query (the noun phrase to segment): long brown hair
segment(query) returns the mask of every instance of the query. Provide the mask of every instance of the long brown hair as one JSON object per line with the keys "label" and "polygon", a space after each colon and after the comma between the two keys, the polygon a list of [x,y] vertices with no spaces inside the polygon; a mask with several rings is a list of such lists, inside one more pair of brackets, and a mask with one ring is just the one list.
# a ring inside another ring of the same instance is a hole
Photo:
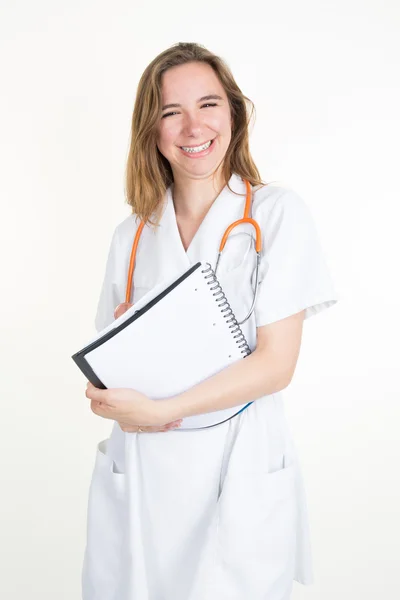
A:
{"label": "long brown hair", "polygon": [[169,68],[191,62],[202,62],[211,66],[219,79],[227,94],[233,123],[231,140],[222,165],[222,176],[228,186],[231,174],[235,173],[249,181],[252,186],[268,185],[261,180],[259,172],[250,154],[248,129],[255,110],[253,102],[242,93],[226,63],[219,57],[197,43],[186,43],[180,42],[159,53],[145,69],[138,84],[131,125],[131,139],[126,168],[126,201],[132,208],[132,212],[142,220],[154,224],[159,222],[159,214],[155,223],[149,218],[158,210],[167,189],[173,181],[173,174],[169,162],[159,151],[157,145],[157,129],[162,110],[161,77]]}

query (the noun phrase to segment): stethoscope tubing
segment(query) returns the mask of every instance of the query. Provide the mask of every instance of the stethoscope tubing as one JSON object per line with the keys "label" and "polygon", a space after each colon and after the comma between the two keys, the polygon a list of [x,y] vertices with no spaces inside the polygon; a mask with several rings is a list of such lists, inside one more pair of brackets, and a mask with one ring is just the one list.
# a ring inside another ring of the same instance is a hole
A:
{"label": "stethoscope tubing", "polygon": [[[236,227],[243,224],[248,224],[252,225],[255,231],[256,268],[255,285],[252,303],[248,313],[242,321],[237,321],[239,325],[247,321],[253,313],[257,297],[259,280],[259,268],[261,256],[262,242],[261,230],[257,222],[250,217],[250,213],[252,204],[252,193],[251,186],[248,180],[243,179],[246,186],[246,199],[243,217],[229,225],[223,235],[220,245],[215,267],[214,272],[216,275],[221,256],[228,238],[232,230]],[[122,309],[124,309],[121,314],[131,306],[133,274],[135,264],[138,245],[145,223],[141,221],[137,230],[132,247],[129,266],[125,298],[125,302],[118,305],[114,312],[114,318],[121,316],[117,313]]]}

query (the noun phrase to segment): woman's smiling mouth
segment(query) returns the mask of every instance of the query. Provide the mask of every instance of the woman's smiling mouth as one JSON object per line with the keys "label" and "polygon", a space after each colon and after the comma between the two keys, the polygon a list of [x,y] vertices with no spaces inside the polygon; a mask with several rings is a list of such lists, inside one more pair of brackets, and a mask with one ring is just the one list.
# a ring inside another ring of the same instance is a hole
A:
{"label": "woman's smiling mouth", "polygon": [[194,157],[201,156],[203,156],[208,153],[211,152],[210,148],[213,148],[213,143],[215,138],[203,144],[198,146],[183,146],[179,147],[186,156],[190,155]]}

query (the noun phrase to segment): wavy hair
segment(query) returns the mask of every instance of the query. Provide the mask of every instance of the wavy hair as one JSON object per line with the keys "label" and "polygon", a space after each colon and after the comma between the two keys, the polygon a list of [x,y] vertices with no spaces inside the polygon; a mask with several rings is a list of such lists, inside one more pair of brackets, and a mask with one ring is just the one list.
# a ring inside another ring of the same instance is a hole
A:
{"label": "wavy hair", "polygon": [[249,126],[255,112],[254,104],[239,88],[227,64],[219,57],[200,44],[179,42],[166,49],[153,59],[143,72],[138,85],[132,118],[130,147],[127,161],[125,177],[126,187],[126,202],[132,207],[132,211],[140,219],[154,225],[158,224],[160,215],[158,214],[155,222],[151,220],[152,215],[157,213],[167,189],[173,181],[173,173],[169,162],[160,152],[157,146],[157,129],[162,113],[162,96],[161,85],[162,75],[170,68],[191,62],[202,62],[211,66],[226,92],[230,107],[233,125],[230,144],[223,159],[222,176],[229,189],[234,193],[229,186],[229,180],[233,172],[249,181],[252,186],[269,185],[261,180],[259,172],[251,156],[249,148]]}

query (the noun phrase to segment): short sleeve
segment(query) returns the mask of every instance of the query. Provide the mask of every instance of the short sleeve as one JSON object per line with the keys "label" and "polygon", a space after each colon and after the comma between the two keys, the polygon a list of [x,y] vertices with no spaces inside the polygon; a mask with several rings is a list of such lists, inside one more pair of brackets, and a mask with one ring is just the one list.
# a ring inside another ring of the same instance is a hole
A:
{"label": "short sleeve", "polygon": [[278,198],[270,210],[265,210],[261,203],[260,208],[260,217],[256,217],[262,229],[263,245],[260,267],[260,281],[255,309],[256,325],[261,326],[280,320],[305,309],[305,319],[335,304],[338,299],[326,262],[314,221],[309,209],[302,198],[293,190],[285,190]]}
{"label": "short sleeve", "polygon": [[95,325],[97,333],[114,321],[114,311],[116,306],[120,303],[117,279],[118,249],[118,228],[116,228],[113,234],[110,245],[102,284],[95,319]]}

